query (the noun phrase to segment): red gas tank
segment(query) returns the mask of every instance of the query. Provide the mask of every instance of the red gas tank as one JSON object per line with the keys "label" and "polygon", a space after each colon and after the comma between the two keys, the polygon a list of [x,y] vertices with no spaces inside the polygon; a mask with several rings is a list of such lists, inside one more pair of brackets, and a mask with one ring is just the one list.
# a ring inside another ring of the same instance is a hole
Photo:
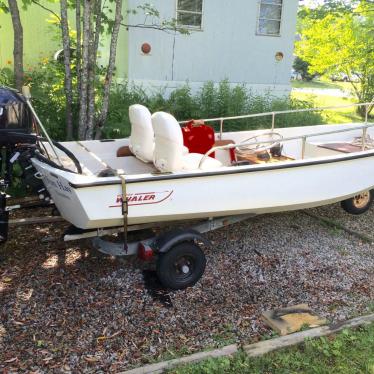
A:
{"label": "red gas tank", "polygon": [[[205,125],[203,121],[198,121],[192,120],[187,123],[182,129],[184,144],[189,150],[190,153],[197,153],[204,154],[210,150],[214,146],[215,142],[215,137],[214,130],[212,127]],[[214,152],[209,156],[214,157]]]}

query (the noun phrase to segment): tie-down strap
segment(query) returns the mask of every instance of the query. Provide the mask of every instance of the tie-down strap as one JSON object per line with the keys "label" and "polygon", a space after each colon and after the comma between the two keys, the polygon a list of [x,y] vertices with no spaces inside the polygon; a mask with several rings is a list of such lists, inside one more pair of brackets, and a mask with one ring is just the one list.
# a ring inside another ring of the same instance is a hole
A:
{"label": "tie-down strap", "polygon": [[124,175],[119,175],[120,179],[121,179],[122,195],[122,204],[121,206],[122,210],[123,222],[123,226],[124,232],[123,230],[124,242],[124,250],[127,251],[127,237],[128,217],[128,208],[127,189],[125,177]]}

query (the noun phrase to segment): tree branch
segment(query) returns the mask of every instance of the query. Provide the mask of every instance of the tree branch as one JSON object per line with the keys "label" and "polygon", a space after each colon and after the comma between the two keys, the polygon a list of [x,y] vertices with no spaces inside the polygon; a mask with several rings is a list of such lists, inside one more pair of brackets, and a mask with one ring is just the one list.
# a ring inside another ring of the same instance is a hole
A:
{"label": "tree branch", "polygon": [[122,23],[120,25],[127,28],[136,28],[149,29],[166,32],[172,34],[176,31],[182,33],[180,34],[185,34],[190,32],[191,31],[181,28],[174,28],[169,26],[165,26],[154,24],[150,25],[142,24],[131,25]]}
{"label": "tree branch", "polygon": [[37,1],[35,0],[31,0],[32,3],[51,13],[52,14],[61,22],[61,20],[60,16],[51,9],[50,9],[45,6],[41,4]]}

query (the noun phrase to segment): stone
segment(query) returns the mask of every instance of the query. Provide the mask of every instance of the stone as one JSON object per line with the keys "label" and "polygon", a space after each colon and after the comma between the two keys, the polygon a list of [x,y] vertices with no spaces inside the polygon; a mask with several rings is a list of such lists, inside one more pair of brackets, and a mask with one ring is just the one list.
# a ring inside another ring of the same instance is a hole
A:
{"label": "stone", "polygon": [[266,324],[276,332],[282,336],[299,331],[305,327],[311,328],[324,325],[328,323],[327,319],[322,318],[312,311],[312,309],[306,304],[299,304],[294,306],[268,311],[262,313],[262,317]]}

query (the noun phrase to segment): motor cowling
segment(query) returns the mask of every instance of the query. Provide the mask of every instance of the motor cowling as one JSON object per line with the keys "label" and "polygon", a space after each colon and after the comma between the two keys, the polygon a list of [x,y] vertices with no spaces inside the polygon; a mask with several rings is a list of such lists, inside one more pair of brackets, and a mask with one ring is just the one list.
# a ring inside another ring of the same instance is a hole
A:
{"label": "motor cowling", "polygon": [[13,146],[20,143],[27,144],[35,144],[37,139],[36,135],[32,134],[33,128],[33,116],[24,97],[16,91],[9,88],[0,87],[0,146]]}

